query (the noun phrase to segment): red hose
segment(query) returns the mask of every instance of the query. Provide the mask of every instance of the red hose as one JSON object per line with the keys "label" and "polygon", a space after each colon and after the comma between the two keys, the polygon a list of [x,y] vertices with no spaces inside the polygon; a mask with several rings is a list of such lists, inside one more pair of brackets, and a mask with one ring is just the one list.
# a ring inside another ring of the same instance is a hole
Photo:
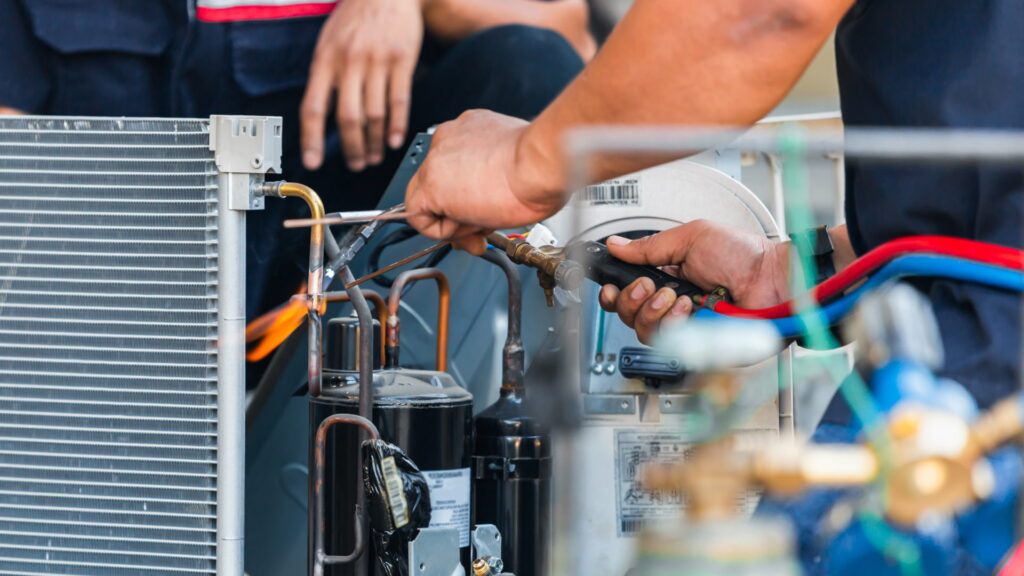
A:
{"label": "red hose", "polygon": [[[893,240],[872,250],[838,273],[811,290],[816,302],[824,302],[848,289],[874,271],[899,256],[921,253],[950,256],[1024,271],[1024,251],[997,245],[964,239],[940,236],[913,236]],[[731,316],[764,319],[773,319],[791,316],[795,313],[794,302],[790,300],[771,307],[756,309],[746,309],[724,302],[719,302],[712,307],[713,311]]]}
{"label": "red hose", "polygon": [[1020,543],[1009,560],[999,573],[999,576],[1024,576],[1024,543]]}

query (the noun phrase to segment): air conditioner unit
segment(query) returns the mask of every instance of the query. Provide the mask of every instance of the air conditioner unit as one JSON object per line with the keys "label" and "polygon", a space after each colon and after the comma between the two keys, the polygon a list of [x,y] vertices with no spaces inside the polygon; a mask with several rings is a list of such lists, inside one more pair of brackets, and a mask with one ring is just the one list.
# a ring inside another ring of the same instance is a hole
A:
{"label": "air conditioner unit", "polygon": [[267,171],[280,171],[281,119],[221,116],[210,120],[0,117],[0,575],[137,576],[242,575],[243,539],[245,211],[262,207],[263,200],[255,191]]}

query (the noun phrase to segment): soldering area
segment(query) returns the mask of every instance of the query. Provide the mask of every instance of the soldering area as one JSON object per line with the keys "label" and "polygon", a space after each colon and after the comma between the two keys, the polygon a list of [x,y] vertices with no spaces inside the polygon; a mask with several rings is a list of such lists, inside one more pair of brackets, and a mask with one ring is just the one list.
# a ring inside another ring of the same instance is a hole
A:
{"label": "soldering area", "polygon": [[1024,114],[1024,5],[1015,0],[970,3],[882,0],[0,0],[0,576],[1024,576],[1024,341]]}

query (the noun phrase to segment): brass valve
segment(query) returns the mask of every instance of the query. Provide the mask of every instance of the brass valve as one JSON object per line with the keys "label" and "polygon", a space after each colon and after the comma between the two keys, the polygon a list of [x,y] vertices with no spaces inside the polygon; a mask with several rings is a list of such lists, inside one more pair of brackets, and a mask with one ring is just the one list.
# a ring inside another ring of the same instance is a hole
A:
{"label": "brass valve", "polygon": [[[812,487],[843,487],[862,486],[881,480],[887,517],[898,524],[913,525],[926,512],[953,513],[988,495],[991,488],[991,471],[983,456],[1024,433],[1024,408],[1016,396],[999,403],[972,425],[951,414],[914,406],[902,407],[890,416],[888,427],[889,442],[884,455],[868,445],[784,443],[750,454],[733,452],[729,438],[699,446],[688,461],[651,466],[644,470],[644,484],[649,490],[683,492],[691,503],[690,517],[696,520],[718,519],[734,515],[734,500],[745,490],[759,486],[775,494],[792,495]],[[889,467],[884,476],[881,469],[883,455]]]}
{"label": "brass valve", "polygon": [[584,275],[582,267],[577,263],[567,259],[563,248],[548,246],[535,247],[522,238],[509,238],[499,233],[492,233],[486,238],[489,243],[505,252],[513,262],[537,269],[539,282],[544,291],[548,307],[554,306],[554,287],[560,286],[569,291],[577,288],[583,283]]}

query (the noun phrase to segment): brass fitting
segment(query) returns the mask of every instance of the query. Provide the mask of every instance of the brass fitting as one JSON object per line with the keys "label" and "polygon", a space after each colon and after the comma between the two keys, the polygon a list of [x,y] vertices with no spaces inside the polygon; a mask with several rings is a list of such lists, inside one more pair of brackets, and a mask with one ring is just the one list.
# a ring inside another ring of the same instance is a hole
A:
{"label": "brass fitting", "polygon": [[492,573],[488,564],[483,558],[479,558],[474,561],[472,567],[474,576],[491,576]]}
{"label": "brass fitting", "polygon": [[509,238],[499,233],[492,233],[486,238],[489,243],[505,252],[513,262],[535,268],[538,272],[538,277],[549,307],[554,305],[553,292],[555,285],[570,290],[578,288],[582,283],[584,276],[582,267],[578,263],[565,259],[564,249],[550,246],[535,247],[522,238]]}
{"label": "brass fitting", "polygon": [[890,415],[888,425],[889,444],[884,455],[889,466],[886,474],[880,473],[883,455],[867,445],[784,443],[747,455],[732,452],[729,438],[699,446],[687,461],[647,467],[644,472],[644,484],[649,490],[681,492],[687,496],[691,506],[688,516],[695,520],[721,519],[735,514],[734,501],[749,488],[762,487],[775,494],[792,495],[812,487],[842,487],[863,486],[881,479],[887,519],[902,525],[913,525],[927,512],[950,514],[988,496],[992,487],[992,471],[983,456],[1024,433],[1024,404],[1016,396],[999,403],[972,426],[953,414],[915,406],[902,407]]}

